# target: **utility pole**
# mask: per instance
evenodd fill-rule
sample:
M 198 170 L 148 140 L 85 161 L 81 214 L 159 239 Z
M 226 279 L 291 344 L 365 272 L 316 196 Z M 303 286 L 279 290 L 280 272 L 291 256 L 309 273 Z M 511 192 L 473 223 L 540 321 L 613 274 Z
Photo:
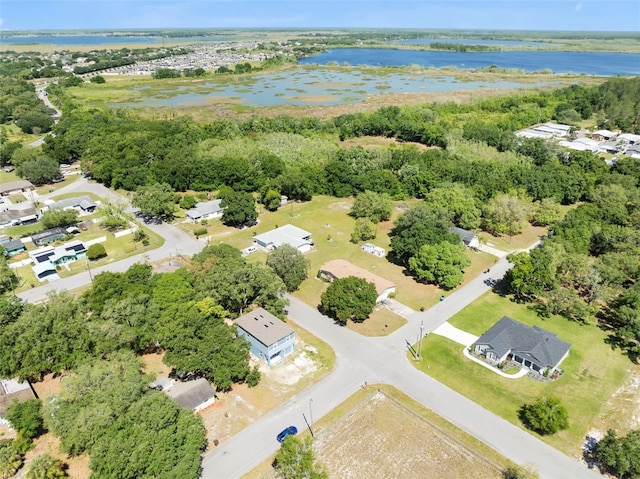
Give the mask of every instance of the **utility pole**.
M 92 274 L 89 263 L 88 257 L 85 256 L 85 257 L 87 268 L 90 278 L 91 283 L 93 283 L 93 279 Z
M 310 425 L 304 413 L 302 414 L 305 422 L 311 434 L 312 439 L 314 436 L 314 434 Z
M 421 358 L 421 350 L 423 334 L 423 321 L 421 321 L 420 330 L 420 335 L 418 345 L 418 358 L 422 359 Z

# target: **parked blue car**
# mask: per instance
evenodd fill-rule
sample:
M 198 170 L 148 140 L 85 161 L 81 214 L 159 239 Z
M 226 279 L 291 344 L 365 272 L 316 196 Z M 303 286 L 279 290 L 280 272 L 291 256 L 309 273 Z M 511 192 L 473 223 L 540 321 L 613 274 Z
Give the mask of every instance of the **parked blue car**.
M 278 434 L 277 437 L 278 442 L 282 443 L 288 435 L 293 435 L 297 434 L 298 430 L 295 426 L 289 426 Z

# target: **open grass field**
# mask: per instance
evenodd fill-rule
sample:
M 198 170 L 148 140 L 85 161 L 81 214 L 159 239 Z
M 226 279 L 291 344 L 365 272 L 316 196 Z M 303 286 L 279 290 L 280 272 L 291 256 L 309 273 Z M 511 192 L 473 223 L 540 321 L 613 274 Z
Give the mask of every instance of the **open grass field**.
M 314 447 L 318 460 L 325 465 L 331 478 L 367 479 L 372 478 L 412 477 L 423 479 L 458 478 L 502 478 L 501 470 L 511 465 L 507 459 L 393 388 L 385 385 L 371 385 L 360 390 L 327 415 L 314 424 L 315 443 Z M 272 470 L 270 458 L 244 478 L 253 479 L 268 477 Z M 301 434 L 305 437 L 309 433 L 305 431 Z
M 386 260 L 362 251 L 360 246 L 349 242 L 356 221 L 348 215 L 354 198 L 335 198 L 317 195 L 312 201 L 304 203 L 291 203 L 274 212 L 263 212 L 259 217 L 260 222 L 257 226 L 242 230 L 226 227 L 218 220 L 211 222 L 208 228 L 210 244 L 227 243 L 242 249 L 253 245 L 253 236 L 290 223 L 312 233 L 316 249 L 305 256 L 310 260 L 309 278 L 304 281 L 295 295 L 313 307 L 319 304 L 322 293 L 329 285 L 315 276 L 323 264 L 333 259 L 344 259 L 358 266 L 393 282 L 396 286 L 396 300 L 414 309 L 427 308 L 437 302 L 443 291 L 435 286 L 418 283 L 404 273 L 404 269 Z M 495 258 L 486 253 L 466 251 L 473 263 L 465 273 L 465 282 L 477 276 L 494 262 Z M 390 240 L 388 234 L 393 226 L 393 221 L 410 202 L 398 204 L 390 221 L 379 223 L 378 228 L 378 237 L 370 242 L 389 250 Z M 248 257 L 249 261 L 265 262 L 267 253 L 259 252 Z M 181 227 L 188 231 L 192 231 L 196 225 L 182 222 Z M 386 320 L 383 318 L 372 328 L 379 329 L 384 326 Z
M 503 378 L 483 367 L 465 358 L 462 353 L 462 346 L 441 336 L 431 335 L 423 342 L 422 359 L 416 366 L 426 373 L 514 424 L 523 427 L 517 416 L 518 409 L 524 402 L 531 402 L 541 396 L 558 396 L 567 407 L 570 425 L 569 429 L 541 439 L 572 457 L 581 457 L 580 448 L 592 424 L 609 399 L 624 382 L 633 366 L 629 359 L 605 344 L 606 334 L 595 326 L 578 324 L 559 317 L 543 319 L 525 305 L 515 303 L 493 292 L 489 292 L 449 320 L 451 324 L 470 333 L 480 336 L 504 315 L 530 325 L 536 325 L 557 334 L 559 338 L 572 344 L 568 357 L 561 365 L 564 373 L 559 380 L 548 383 L 538 382 L 526 377 L 515 379 Z

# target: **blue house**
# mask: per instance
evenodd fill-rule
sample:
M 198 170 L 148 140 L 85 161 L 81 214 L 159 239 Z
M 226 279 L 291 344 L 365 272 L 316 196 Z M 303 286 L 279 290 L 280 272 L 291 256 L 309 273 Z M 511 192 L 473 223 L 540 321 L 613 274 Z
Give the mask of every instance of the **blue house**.
M 261 307 L 255 310 L 238 318 L 235 322 L 238 327 L 238 335 L 243 337 L 249 341 L 251 345 L 251 353 L 258 358 L 264 359 L 267 365 L 271 366 L 281 361 L 287 356 L 293 352 L 295 348 L 295 332 L 290 326 Z

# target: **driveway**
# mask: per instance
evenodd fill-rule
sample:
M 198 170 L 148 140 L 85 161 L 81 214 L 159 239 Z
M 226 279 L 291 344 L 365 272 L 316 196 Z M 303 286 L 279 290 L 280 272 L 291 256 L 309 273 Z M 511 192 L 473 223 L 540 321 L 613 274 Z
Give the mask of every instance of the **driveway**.
M 479 337 L 457 328 L 453 326 L 448 322 L 444 322 L 444 323 L 434 330 L 433 333 L 447 338 L 460 344 L 467 347 L 471 345 L 476 342 Z

